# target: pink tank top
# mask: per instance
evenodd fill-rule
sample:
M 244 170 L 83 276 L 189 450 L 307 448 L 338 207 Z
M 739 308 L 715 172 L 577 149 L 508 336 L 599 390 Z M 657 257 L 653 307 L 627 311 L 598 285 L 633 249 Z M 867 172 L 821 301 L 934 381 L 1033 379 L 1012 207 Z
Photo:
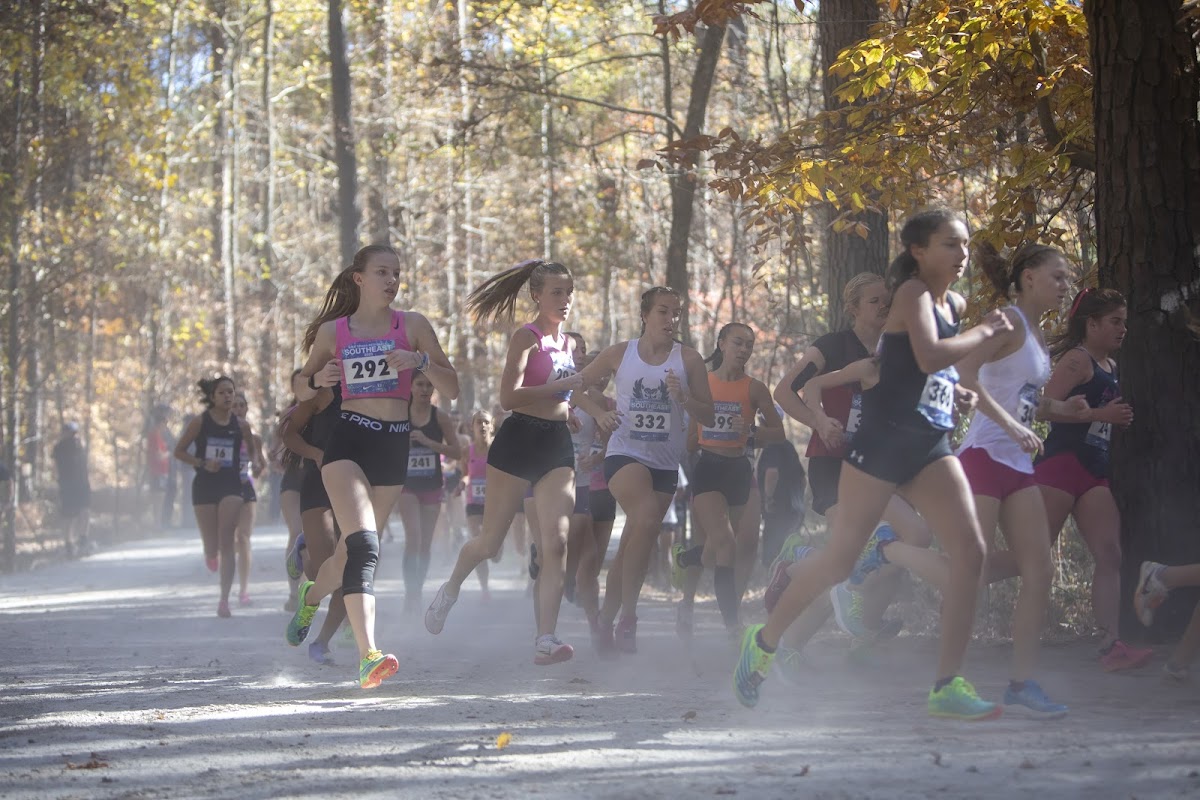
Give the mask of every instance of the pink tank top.
M 570 347 L 570 337 L 564 335 L 557 343 L 551 336 L 543 334 L 533 323 L 523 326 L 534 333 L 538 340 L 537 349 L 528 358 L 521 386 L 526 387 L 540 386 L 569 376 L 575 373 L 575 366 Z M 566 401 L 570 399 L 570 392 L 562 392 L 555 395 L 559 400 Z
M 412 374 L 411 369 L 396 373 L 386 361 L 386 355 L 394 350 L 411 350 L 407 337 L 404 311 L 392 310 L 391 331 L 387 337 L 374 339 L 360 339 L 352 334 L 349 327 L 349 317 L 338 318 L 335 324 L 337 357 L 341 359 L 343 400 L 374 398 L 389 398 L 410 399 Z
M 470 446 L 467 474 L 468 479 L 467 496 L 466 503 L 472 505 L 483 505 L 485 497 L 487 456 L 486 452 L 479 454 L 472 442 Z

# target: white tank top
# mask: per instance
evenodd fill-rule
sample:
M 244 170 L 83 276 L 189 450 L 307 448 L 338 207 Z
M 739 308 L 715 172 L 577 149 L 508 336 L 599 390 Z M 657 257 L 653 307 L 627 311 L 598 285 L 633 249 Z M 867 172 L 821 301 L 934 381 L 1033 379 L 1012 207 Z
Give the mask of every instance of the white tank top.
M 651 365 L 644 362 L 638 352 L 638 339 L 627 342 L 622 361 L 615 375 L 616 407 L 622 416 L 621 423 L 610 439 L 606 455 L 623 455 L 635 459 L 649 468 L 675 470 L 679 467 L 686 445 L 686 420 L 684 409 L 670 397 L 667 387 L 667 374 L 670 369 L 678 376 L 685 394 L 689 389 L 680 345 L 676 342 L 663 365 Z
M 984 364 L 979 371 L 980 384 L 1005 411 L 1024 426 L 1031 427 L 1035 420 L 1040 392 L 1049 379 L 1051 371 L 1050 357 L 1020 309 L 1011 306 L 1024 323 L 1026 334 L 1022 346 L 1016 351 L 997 361 Z M 1031 455 L 1022 451 L 1015 441 L 994 421 L 977 409 L 959 451 L 974 447 L 984 449 L 993 460 L 1026 474 L 1033 472 Z
M 580 424 L 580 429 L 578 433 L 572 433 L 573 448 L 577 464 L 582 456 L 590 454 L 596 431 L 595 419 L 581 408 L 575 408 L 574 412 Z M 576 469 L 576 477 L 575 484 L 577 488 L 589 486 L 591 474 L 590 470 L 586 472 Z

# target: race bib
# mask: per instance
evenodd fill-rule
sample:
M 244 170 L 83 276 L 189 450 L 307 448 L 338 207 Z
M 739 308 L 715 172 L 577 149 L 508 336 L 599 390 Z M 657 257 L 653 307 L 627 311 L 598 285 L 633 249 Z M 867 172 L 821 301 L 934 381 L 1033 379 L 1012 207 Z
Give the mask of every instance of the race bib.
M 472 478 L 469 485 L 468 503 L 472 505 L 483 505 L 485 498 L 486 486 L 485 479 L 481 478 Z
M 958 379 L 957 370 L 952 366 L 928 376 L 916 410 L 935 428 L 941 430 L 951 430 L 954 426 L 953 412 L 954 400 L 954 389 Z
M 1039 406 L 1039 392 L 1036 386 L 1026 383 L 1019 392 L 1017 407 L 1017 421 L 1027 427 L 1031 427 L 1035 419 L 1037 410 Z
M 343 348 L 341 355 L 344 384 L 343 389 L 350 396 L 369 394 L 381 394 L 395 391 L 398 385 L 398 377 L 386 360 L 386 356 L 395 348 L 392 339 L 379 340 L 355 342 Z
M 847 437 L 851 436 L 857 431 L 861 424 L 862 408 L 862 395 L 860 391 L 853 393 L 851 405 L 847 419 L 845 430 Z
M 575 364 L 572 355 L 565 351 L 551 351 L 551 359 L 552 371 L 547 380 L 551 382 L 563 379 L 576 374 Z M 571 391 L 556 393 L 556 398 L 566 401 L 570 399 Z
M 1105 422 L 1097 421 L 1090 424 L 1085 439 L 1085 443 L 1090 446 L 1106 452 L 1109 448 L 1111 437 L 1111 423 Z
M 711 441 L 720 441 L 737 442 L 741 437 L 735 430 L 737 420 L 742 417 L 742 407 L 739 402 L 714 402 L 715 418 L 713 427 L 703 426 L 701 430 L 701 438 Z
M 647 387 L 641 378 L 635 382 L 626 418 L 631 439 L 643 442 L 668 442 L 672 421 L 672 407 L 665 379 L 660 381 L 657 387 Z
M 227 468 L 233 466 L 234 444 L 234 440 L 230 438 L 208 438 L 206 442 L 205 455 L 205 461 L 217 461 L 220 467 Z
M 408 478 L 433 478 L 436 474 L 437 454 L 427 448 L 416 446 L 411 449 L 408 458 Z

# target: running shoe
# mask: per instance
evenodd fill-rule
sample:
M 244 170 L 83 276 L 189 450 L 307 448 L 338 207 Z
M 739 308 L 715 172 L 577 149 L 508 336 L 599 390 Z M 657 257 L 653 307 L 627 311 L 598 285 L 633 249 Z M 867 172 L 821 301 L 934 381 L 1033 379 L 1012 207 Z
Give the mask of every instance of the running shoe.
M 955 677 L 951 682 L 937 691 L 931 690 L 928 699 L 928 712 L 931 716 L 969 721 L 977 721 L 995 719 L 1002 715 L 1003 710 L 1000 705 L 980 699 L 973 686 L 962 677 Z
M 243 607 L 247 607 L 253 604 L 250 596 L 248 592 L 244 591 L 239 594 L 239 606 Z
M 534 664 L 541 666 L 550 665 L 570 660 L 573 656 L 573 649 L 570 645 L 563 643 L 555 634 L 544 634 L 536 639 Z
M 300 585 L 298 593 L 298 608 L 287 626 L 286 635 L 287 642 L 293 646 L 299 646 L 305 639 L 319 606 L 307 604 L 307 595 L 310 589 L 316 584 L 312 581 L 306 581 Z
M 621 653 L 630 654 L 637 654 L 636 639 L 637 616 L 622 616 L 615 628 L 614 641 L 616 649 Z
M 303 532 L 297 536 L 292 547 L 285 555 L 285 566 L 288 576 L 293 580 L 299 580 L 303 575 L 303 556 L 301 552 L 305 546 L 305 542 Z
M 1025 680 L 1023 688 L 1019 691 L 1014 691 L 1011 685 L 1006 689 L 1003 699 L 1004 708 L 1006 712 L 1016 712 L 1026 716 L 1031 716 L 1043 719 L 1057 719 L 1067 715 L 1069 709 L 1066 705 L 1052 702 L 1047 696 L 1039 684 L 1032 680 Z
M 213 573 L 217 572 L 219 567 L 219 557 L 213 557 L 211 558 L 206 558 L 205 560 L 206 566 L 209 571 Z
M 218 605 L 217 616 L 221 618 L 229 618 L 232 616 L 229 604 L 227 600 L 220 600 Z
M 885 545 L 896 540 L 896 535 L 892 528 L 885 523 L 881 523 L 875 530 L 866 545 L 848 580 L 853 585 L 860 585 L 868 575 L 888 563 L 883 551 Z
M 536 581 L 540 572 L 540 565 L 537 559 L 537 548 L 535 543 L 530 543 L 530 556 L 528 572 L 531 580 Z
M 308 650 L 308 655 L 311 660 L 322 666 L 334 666 L 335 662 L 327 643 L 317 641 L 310 644 Z
M 694 628 L 694 608 L 692 604 L 680 603 L 677 607 L 675 630 L 679 638 L 685 641 L 690 641 L 692 637 Z
M 1107 651 L 1101 653 L 1099 660 L 1102 667 L 1105 671 L 1112 672 L 1140 668 L 1150 661 L 1153 656 L 1153 650 L 1145 648 L 1131 648 L 1120 640 L 1115 640 Z
M 774 658 L 774 654 L 768 653 L 758 645 L 757 636 L 763 625 L 748 626 L 742 637 L 740 656 L 734 674 L 734 689 L 738 700 L 745 707 L 752 708 L 757 705 L 759 698 L 759 687 L 766 678 Z
M 830 599 L 832 604 L 835 620 L 839 628 L 857 638 L 864 638 L 870 633 L 862 621 L 862 598 L 860 592 L 852 591 L 847 581 L 833 587 L 830 591 Z
M 366 657 L 361 660 L 359 675 L 360 687 L 364 689 L 370 689 L 378 687 L 382 681 L 394 675 L 398 670 L 398 661 L 394 655 L 384 654 L 377 649 L 369 651 Z
M 772 612 L 789 584 L 791 579 L 788 570 L 793 562 L 787 561 L 776 561 L 771 578 L 764 593 L 764 605 L 768 614 Z
M 811 675 L 811 670 L 801 651 L 796 649 L 781 646 L 777 651 L 774 666 L 776 672 L 782 680 L 791 686 L 796 687 L 806 684 Z
M 686 546 L 682 543 L 677 543 L 671 546 L 670 553 L 671 573 L 670 580 L 672 587 L 681 592 L 684 588 L 686 577 L 686 568 L 680 562 L 680 558 L 686 550 Z
M 602 658 L 610 658 L 616 655 L 616 650 L 613 623 L 604 623 L 597 620 L 589 620 L 589 628 L 592 644 L 598 656 Z
M 1183 683 L 1189 681 L 1190 677 L 1190 672 L 1188 667 L 1180 667 L 1175 665 L 1169 660 L 1164 663 L 1163 672 L 1164 679 L 1178 683 Z
M 435 635 L 440 634 L 450 611 L 458 599 L 457 595 L 450 595 L 447 591 L 447 584 L 442 584 L 425 614 L 425 626 L 428 632 Z
M 1152 625 L 1155 611 L 1165 600 L 1169 592 L 1168 588 L 1161 579 L 1162 572 L 1166 567 L 1162 564 L 1150 561 L 1145 561 L 1141 564 L 1138 584 L 1134 596 L 1134 604 L 1137 615 L 1141 623 L 1148 628 Z
M 778 562 L 792 562 L 800 560 L 806 557 L 808 553 L 812 548 L 804 544 L 804 537 L 798 533 L 792 533 L 784 540 L 779 553 L 772 564 L 772 569 Z

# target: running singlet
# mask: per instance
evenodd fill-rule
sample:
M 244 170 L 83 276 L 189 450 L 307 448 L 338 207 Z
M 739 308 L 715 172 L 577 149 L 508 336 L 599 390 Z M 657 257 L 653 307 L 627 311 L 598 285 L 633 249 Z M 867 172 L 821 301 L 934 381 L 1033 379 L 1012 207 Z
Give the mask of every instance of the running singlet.
M 241 474 L 242 431 L 237 416 L 231 414 L 229 421 L 226 425 L 220 425 L 212 417 L 210 411 L 202 412 L 200 430 L 194 442 L 195 452 L 203 461 L 217 461 L 221 471 L 229 470 L 234 474 Z M 198 473 L 209 475 L 202 464 L 195 468 Z
M 917 431 L 948 431 L 954 428 L 954 392 L 958 379 L 957 371 L 952 365 L 932 374 L 923 373 L 918 365 L 907 332 L 883 333 L 880 342 L 880 377 L 877 385 L 863 394 L 863 418 L 886 422 L 897 427 Z M 959 320 L 957 310 L 951 302 L 952 323 L 945 321 L 935 308 L 933 312 L 939 339 L 950 338 L 959 332 Z
M 341 360 L 343 400 L 374 398 L 396 398 L 408 400 L 411 394 L 412 370 L 396 373 L 386 361 L 386 355 L 395 350 L 411 350 L 406 333 L 405 313 L 393 309 L 391 329 L 387 337 L 372 339 L 362 339 L 354 336 L 349 329 L 349 316 L 336 319 L 336 355 Z
M 736 381 L 723 381 L 710 372 L 708 376 L 709 387 L 713 397 L 715 413 L 714 425 L 710 427 L 697 423 L 699 432 L 698 441 L 701 446 L 737 448 L 746 447 L 750 423 L 749 419 L 751 407 L 750 396 L 751 377 L 745 376 Z M 741 434 L 735 432 L 736 422 L 739 418 L 744 422 Z
M 244 484 L 254 485 L 251 460 L 246 442 L 243 440 L 239 449 L 240 464 L 239 471 L 239 477 Z
M 430 491 L 442 487 L 442 469 L 440 455 L 427 446 L 419 444 L 414 440 L 410 440 L 406 486 L 412 491 Z M 444 442 L 444 433 L 440 424 L 438 410 L 431 406 L 429 420 L 424 426 L 413 427 L 413 431 L 420 430 L 431 442 Z
M 815 431 L 810 439 L 805 453 L 806 457 L 823 456 L 844 457 L 850 438 L 857 430 L 861 421 L 862 405 L 862 391 L 858 382 L 822 391 L 821 404 L 826 414 L 843 425 L 847 444 L 837 448 L 829 448 Z M 825 365 L 821 375 L 839 370 L 870 355 L 852 328 L 820 336 L 812 345 L 823 355 Z M 804 387 L 798 378 L 791 388 L 796 394 Z
M 670 397 L 667 384 L 668 371 L 673 370 L 680 380 L 683 392 L 688 392 L 687 374 L 683 362 L 681 344 L 674 344 L 665 363 L 656 366 L 645 363 L 638 354 L 638 340 L 630 340 L 626 345 L 622 361 L 614 377 L 617 408 L 622 415 L 619 425 L 610 438 L 607 456 L 623 455 L 632 458 L 653 469 L 675 470 L 679 465 L 686 446 L 686 421 L 683 408 Z
M 486 477 L 487 451 L 478 452 L 473 442 L 470 446 L 467 472 L 468 480 L 467 496 L 466 503 L 470 505 L 483 505 L 486 493 Z
M 537 350 L 531 353 L 528 357 L 521 385 L 523 387 L 539 386 L 571 376 L 576 373 L 573 355 L 570 349 L 571 338 L 564 334 L 557 342 L 549 335 L 543 334 L 533 323 L 523 326 L 537 337 Z M 564 402 L 570 399 L 571 391 L 555 393 L 555 398 Z
M 341 404 L 341 385 L 334 385 L 332 389 L 333 399 L 328 406 L 313 415 L 302 435 L 305 441 L 314 447 L 323 451 L 328 441 L 334 426 L 339 417 Z M 315 462 L 305 459 L 305 467 L 316 467 Z
M 580 425 L 580 432 L 571 434 L 574 453 L 577 465 L 582 457 L 592 454 L 592 446 L 596 437 L 597 429 L 595 420 L 591 415 L 577 407 L 574 411 Z M 589 486 L 590 474 L 576 468 L 575 473 L 575 487 Z
M 1111 438 L 1111 423 L 1096 421 L 1091 423 L 1051 423 L 1049 434 L 1045 440 L 1043 454 L 1039 461 L 1064 452 L 1074 453 L 1082 465 L 1096 478 L 1109 478 L 1109 449 Z M 1093 368 L 1093 375 L 1090 380 L 1073 388 L 1067 398 L 1083 394 L 1091 408 L 1100 408 L 1113 401 L 1119 394 L 1118 378 L 1114 369 L 1111 373 L 1105 370 L 1089 355 Z
M 979 371 L 979 383 L 1001 407 L 1022 425 L 1030 428 L 1035 420 L 1041 390 L 1049 379 L 1051 367 L 1049 354 L 1018 307 L 1012 306 L 1010 310 L 1015 311 L 1025 325 L 1025 339 L 1018 350 L 999 360 L 982 365 Z M 1031 474 L 1033 470 L 1031 457 L 994 421 L 977 409 L 959 451 L 973 447 L 982 448 L 995 461 L 1022 473 Z

